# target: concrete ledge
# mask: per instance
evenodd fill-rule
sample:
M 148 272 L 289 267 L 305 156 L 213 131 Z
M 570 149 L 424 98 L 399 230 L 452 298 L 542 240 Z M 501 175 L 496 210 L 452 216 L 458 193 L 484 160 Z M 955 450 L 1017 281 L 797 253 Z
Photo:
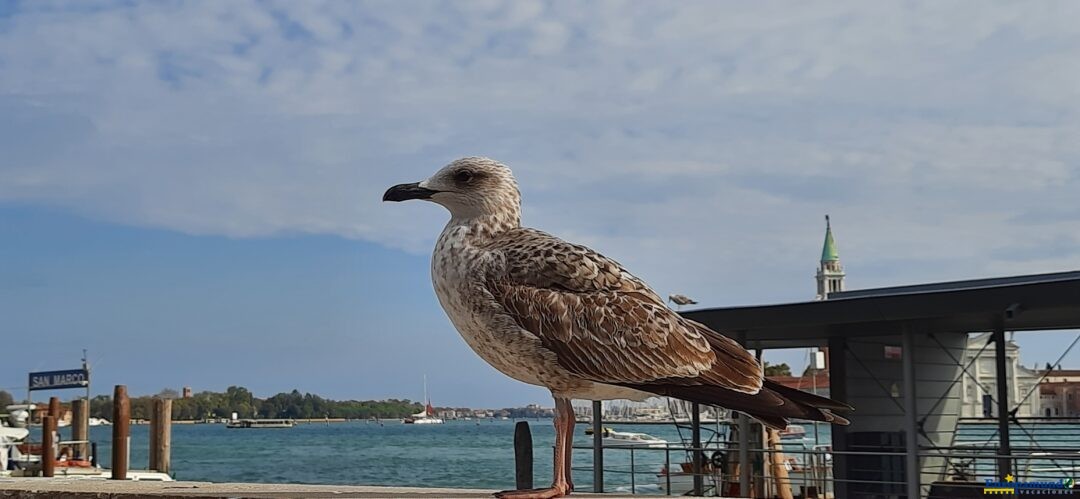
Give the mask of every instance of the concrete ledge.
M 121 481 L 68 478 L 0 478 L 0 498 L 37 498 L 94 499 L 131 499 L 139 497 L 192 499 L 197 498 L 431 498 L 490 498 L 495 490 L 471 489 L 328 485 L 219 483 L 180 481 L 168 482 L 138 481 Z M 601 497 L 608 499 L 627 496 L 574 493 L 573 497 Z

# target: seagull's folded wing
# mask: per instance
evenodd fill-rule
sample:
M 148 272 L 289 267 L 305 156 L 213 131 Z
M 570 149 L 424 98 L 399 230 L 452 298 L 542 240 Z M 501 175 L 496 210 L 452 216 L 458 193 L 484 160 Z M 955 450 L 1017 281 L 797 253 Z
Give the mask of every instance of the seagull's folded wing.
M 527 229 L 515 229 L 501 235 L 487 248 L 502 258 L 486 280 L 486 288 L 520 326 L 538 337 L 544 346 L 556 354 L 559 364 L 567 370 L 592 381 L 615 384 L 663 384 L 711 385 L 745 393 L 756 393 L 761 389 L 763 376 L 761 364 L 737 343 L 695 322 L 683 318 L 668 308 L 659 296 L 615 262 L 583 246 L 571 244 L 543 232 Z

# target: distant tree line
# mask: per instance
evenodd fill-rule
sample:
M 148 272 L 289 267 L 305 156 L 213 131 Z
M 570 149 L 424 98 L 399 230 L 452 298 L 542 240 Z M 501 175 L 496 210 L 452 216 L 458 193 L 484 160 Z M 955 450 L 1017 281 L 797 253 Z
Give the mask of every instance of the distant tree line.
M 211 418 L 228 418 L 234 412 L 241 418 L 286 418 L 297 419 L 330 417 L 352 419 L 385 418 L 400 418 L 419 412 L 423 406 L 415 401 L 393 399 L 377 401 L 358 401 L 354 400 L 338 401 L 323 398 L 319 396 L 294 390 L 287 393 L 280 393 L 265 399 L 256 398 L 247 388 L 231 386 L 223 393 L 206 391 L 196 393 L 190 398 L 178 398 L 175 390 L 164 390 L 156 396 L 130 397 L 131 418 L 136 419 L 150 419 L 154 397 L 172 398 L 172 416 L 174 420 L 201 420 Z M 100 395 L 91 399 L 91 416 L 112 420 L 112 397 L 105 395 Z
M 764 376 L 790 376 L 792 375 L 790 366 L 786 363 L 776 364 L 775 365 L 765 362 L 764 365 Z
M 395 399 L 358 401 L 354 400 L 336 401 L 296 390 L 280 393 L 265 399 L 257 398 L 245 387 L 230 386 L 225 392 L 204 391 L 196 393 L 190 398 L 181 398 L 177 390 L 165 389 L 154 396 L 130 397 L 131 417 L 135 419 L 151 419 L 154 398 L 173 398 L 172 413 L 173 420 L 202 420 L 212 418 L 229 418 L 234 411 L 241 418 L 279 418 L 302 419 L 331 417 L 353 419 L 385 418 L 390 419 L 401 418 L 420 412 L 423 408 L 422 404 L 408 400 Z M 492 414 L 497 417 L 526 418 L 551 417 L 551 410 L 535 407 L 518 407 L 493 410 Z M 98 395 L 90 400 L 90 416 L 112 420 L 112 397 L 108 395 Z M 15 402 L 14 397 L 8 392 L 0 390 L 0 409 Z M 473 408 L 436 408 L 436 410 L 453 409 L 461 416 L 472 415 Z

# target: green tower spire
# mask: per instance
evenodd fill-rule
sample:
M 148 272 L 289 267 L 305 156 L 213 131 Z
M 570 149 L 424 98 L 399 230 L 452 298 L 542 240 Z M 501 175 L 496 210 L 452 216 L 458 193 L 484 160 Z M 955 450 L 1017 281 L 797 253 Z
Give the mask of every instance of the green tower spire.
M 839 257 L 835 242 L 831 230 L 829 215 L 825 215 L 827 226 L 826 233 L 821 260 L 822 262 L 839 261 Z

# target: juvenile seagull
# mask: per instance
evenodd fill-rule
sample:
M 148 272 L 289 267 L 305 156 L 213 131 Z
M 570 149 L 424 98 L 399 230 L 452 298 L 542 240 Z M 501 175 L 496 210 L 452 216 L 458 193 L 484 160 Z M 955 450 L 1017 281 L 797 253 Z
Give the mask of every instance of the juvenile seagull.
M 489 158 L 469 157 L 452 162 L 423 182 L 392 186 L 383 196 L 383 201 L 428 200 L 446 207 L 452 215 L 436 244 L 432 258 L 432 278 L 436 294 L 446 314 L 470 347 L 497 370 L 519 381 L 548 388 L 554 397 L 556 434 L 554 480 L 551 488 L 500 492 L 497 496 L 518 499 L 563 497 L 572 490 L 570 467 L 575 419 L 570 400 L 644 399 L 658 394 L 741 411 L 774 428 L 785 428 L 789 417 L 846 424 L 845 419 L 830 412 L 850 410 L 850 406 L 764 380 L 762 366 L 749 352 L 727 337 L 671 311 L 653 290 L 614 261 L 592 250 L 520 225 L 520 193 L 509 168 Z

